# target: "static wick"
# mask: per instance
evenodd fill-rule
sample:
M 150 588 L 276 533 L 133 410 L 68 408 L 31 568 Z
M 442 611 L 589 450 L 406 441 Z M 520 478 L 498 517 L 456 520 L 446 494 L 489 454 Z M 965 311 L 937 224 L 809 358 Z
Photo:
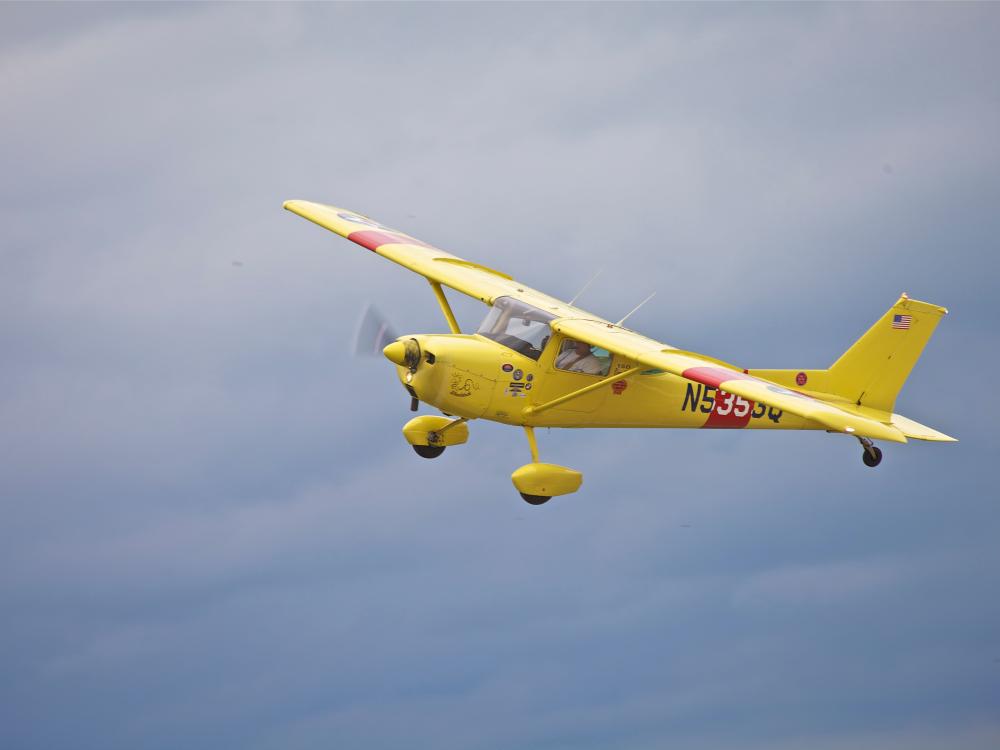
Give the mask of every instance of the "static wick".
M 656 292 L 654 291 L 645 299 L 641 302 L 620 320 L 615 324 L 620 327 L 624 321 L 637 311 L 651 299 L 655 296 Z

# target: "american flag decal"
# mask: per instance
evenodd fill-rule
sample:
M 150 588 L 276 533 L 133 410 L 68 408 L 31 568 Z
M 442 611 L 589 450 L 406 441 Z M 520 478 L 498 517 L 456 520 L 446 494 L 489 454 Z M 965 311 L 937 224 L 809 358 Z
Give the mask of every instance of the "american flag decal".
M 912 315 L 897 314 L 893 316 L 892 325 L 892 329 L 909 329 L 911 325 L 912 319 Z

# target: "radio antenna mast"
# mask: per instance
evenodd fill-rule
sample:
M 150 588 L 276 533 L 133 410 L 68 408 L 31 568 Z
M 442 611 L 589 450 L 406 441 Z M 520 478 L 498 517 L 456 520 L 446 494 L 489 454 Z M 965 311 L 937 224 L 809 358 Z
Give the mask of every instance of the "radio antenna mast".
M 621 326 L 624 321 L 637 311 L 651 299 L 655 296 L 656 292 L 654 291 L 645 299 L 634 308 L 621 319 L 614 325 Z
M 575 302 L 590 286 L 603 272 L 603 268 L 600 268 L 591 278 L 570 301 L 568 304 L 572 306 Z

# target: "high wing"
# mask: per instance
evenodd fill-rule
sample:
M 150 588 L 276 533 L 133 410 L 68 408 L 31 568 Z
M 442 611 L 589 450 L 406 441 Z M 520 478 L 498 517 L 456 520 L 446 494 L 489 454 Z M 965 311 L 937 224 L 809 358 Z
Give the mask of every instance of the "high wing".
M 905 443 L 907 439 L 902 431 L 891 425 L 839 408 L 832 403 L 748 374 L 732 366 L 705 356 L 676 349 L 606 321 L 574 318 L 553 320 L 551 327 L 560 334 L 600 347 L 640 364 L 727 392 L 751 401 L 765 404 L 816 422 L 835 432 Z
M 344 209 L 301 200 L 290 200 L 283 203 L 285 208 L 402 266 L 423 276 L 433 283 L 441 284 L 491 305 L 500 296 L 510 296 L 532 305 L 552 311 L 559 316 L 590 315 L 557 299 L 519 283 L 507 274 L 455 256 L 399 231 L 387 227 L 367 217 Z

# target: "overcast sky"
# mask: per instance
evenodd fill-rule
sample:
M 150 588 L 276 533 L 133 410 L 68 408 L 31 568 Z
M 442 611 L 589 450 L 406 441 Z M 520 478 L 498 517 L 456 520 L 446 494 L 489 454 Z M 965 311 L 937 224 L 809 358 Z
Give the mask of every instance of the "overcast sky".
M 997 500 L 998 241 L 1000 233 L 1000 7 L 994 4 L 571 5 L 2 4 L 0 15 L 0 746 L 7 748 L 760 748 L 832 750 L 985 750 L 1000 747 L 1000 504 Z M 888 445 L 876 471 L 862 465 L 857 442 L 829 434 L 614 430 L 540 432 L 542 459 L 583 471 L 583 490 L 535 509 L 520 501 L 508 475 L 531 457 L 520 430 L 474 422 L 469 443 L 432 462 L 416 457 L 400 436 L 409 403 L 388 362 L 350 359 L 352 330 L 364 304 L 375 301 L 405 332 L 446 330 L 425 281 L 281 209 L 289 197 L 345 206 L 567 299 L 601 267 L 606 270 L 579 305 L 615 320 L 655 289 L 658 294 L 629 324 L 666 342 L 749 367 L 826 367 L 904 292 L 951 309 L 897 401 L 897 411 L 961 439 L 957 444 Z M 486 308 L 456 300 L 461 323 L 474 326 Z

